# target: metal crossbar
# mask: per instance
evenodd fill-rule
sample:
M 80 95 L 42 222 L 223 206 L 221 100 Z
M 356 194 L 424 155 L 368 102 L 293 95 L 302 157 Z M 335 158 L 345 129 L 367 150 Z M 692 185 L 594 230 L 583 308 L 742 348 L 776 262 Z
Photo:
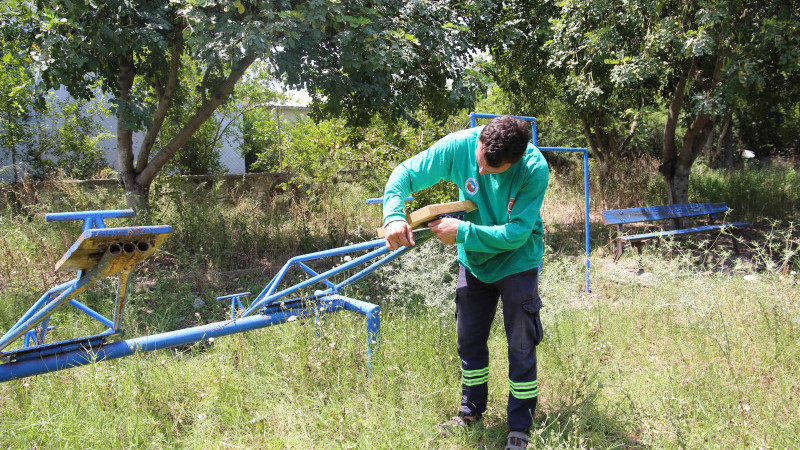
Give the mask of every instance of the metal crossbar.
M 724 230 L 728 228 L 734 228 L 743 226 L 749 224 L 745 222 L 735 222 L 729 223 L 701 226 L 682 229 L 660 231 L 647 233 L 619 236 L 618 240 L 633 242 L 653 238 L 659 238 L 667 236 L 696 233 L 714 230 Z

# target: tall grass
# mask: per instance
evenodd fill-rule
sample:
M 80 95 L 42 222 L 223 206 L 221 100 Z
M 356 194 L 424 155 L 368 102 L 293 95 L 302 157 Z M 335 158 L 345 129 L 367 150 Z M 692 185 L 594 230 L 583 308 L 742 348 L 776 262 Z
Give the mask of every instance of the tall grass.
M 424 298 L 389 297 L 382 305 L 382 339 L 367 378 L 364 319 L 345 313 L 330 316 L 317 328 L 312 321 L 296 322 L 218 340 L 209 348 L 194 347 L 182 353 L 163 351 L 3 384 L 0 388 L 4 417 L 0 445 L 11 447 L 50 446 L 179 447 L 364 448 L 499 448 L 505 437 L 506 351 L 500 311 L 491 334 L 490 407 L 481 428 L 452 438 L 440 438 L 434 427 L 455 411 L 460 393 L 459 362 L 455 352 L 452 302 L 428 306 Z M 548 262 L 542 282 L 546 339 L 539 348 L 540 407 L 535 418 L 534 442 L 545 448 L 676 447 L 692 448 L 733 446 L 796 447 L 799 438 L 800 334 L 800 298 L 797 278 L 766 272 L 751 280 L 735 274 L 693 271 L 694 263 L 679 256 L 669 261 L 645 255 L 642 263 L 652 275 L 644 277 L 622 266 L 595 260 L 593 294 L 583 295 L 581 264 L 562 258 Z M 404 256 L 411 271 L 390 277 L 397 291 L 415 285 L 418 273 L 425 272 L 430 255 L 416 251 Z M 358 294 L 376 300 L 381 291 L 375 286 Z
M 770 165 L 764 165 L 754 162 L 744 169 L 731 171 L 712 170 L 701 164 L 693 169 L 690 188 L 695 197 L 713 202 L 727 202 L 738 217 L 749 219 L 763 217 L 782 219 L 796 218 L 800 212 L 800 172 L 793 165 L 783 161 L 776 161 Z
M 501 311 L 497 312 L 490 340 L 490 402 L 482 425 L 473 431 L 447 438 L 440 437 L 435 427 L 456 412 L 460 394 L 460 365 L 455 348 L 452 290 L 456 271 L 453 248 L 431 241 L 348 289 L 347 295 L 381 304 L 381 339 L 368 377 L 364 318 L 345 312 L 330 315 L 317 326 L 312 320 L 294 322 L 216 340 L 213 344 L 147 354 L 0 384 L 0 447 L 275 448 L 503 448 L 508 369 Z M 533 443 L 542 448 L 615 448 L 798 447 L 800 438 L 800 293 L 795 225 L 778 223 L 755 238 L 740 243 L 749 250 L 749 259 L 732 255 L 727 247 L 686 246 L 679 242 L 647 249 L 642 257 L 614 262 L 598 255 L 592 258 L 592 294 L 585 294 L 583 264 L 569 249 L 583 232 L 574 210 L 581 211 L 580 195 L 554 178 L 548 221 L 564 217 L 565 223 L 547 225 L 548 254 L 541 283 L 545 338 L 539 349 L 540 405 L 534 418 Z M 165 250 L 140 267 L 126 317 L 126 338 L 223 319 L 228 312 L 213 297 L 239 290 L 259 291 L 269 278 L 261 270 L 236 276 L 198 279 L 197 272 L 222 271 L 285 262 L 279 256 L 371 238 L 381 213 L 362 204 L 366 193 L 348 185 L 319 196 L 282 195 L 269 200 L 212 188 L 202 190 L 177 185 L 165 187 L 154 220 L 176 226 Z M 0 240 L 10 250 L 0 253 L 0 328 L 5 329 L 53 281 L 52 262 L 77 234 L 71 225 L 42 224 L 45 205 L 35 202 L 0 214 Z M 92 326 L 87 320 L 65 311 L 57 321 L 59 339 L 82 333 Z M 114 285 L 102 282 L 82 299 L 104 313 L 110 309 Z M 103 204 L 94 194 L 87 194 L 86 206 Z

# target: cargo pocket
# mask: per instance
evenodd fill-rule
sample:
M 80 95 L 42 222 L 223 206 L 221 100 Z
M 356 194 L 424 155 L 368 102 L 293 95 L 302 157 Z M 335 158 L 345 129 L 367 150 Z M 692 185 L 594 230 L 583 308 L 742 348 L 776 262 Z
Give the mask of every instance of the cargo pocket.
M 541 300 L 537 301 L 532 301 L 522 304 L 522 307 L 526 314 L 526 319 L 528 322 L 528 328 L 529 337 L 535 347 L 543 340 L 543 328 L 541 323 L 539 311 L 541 307 Z

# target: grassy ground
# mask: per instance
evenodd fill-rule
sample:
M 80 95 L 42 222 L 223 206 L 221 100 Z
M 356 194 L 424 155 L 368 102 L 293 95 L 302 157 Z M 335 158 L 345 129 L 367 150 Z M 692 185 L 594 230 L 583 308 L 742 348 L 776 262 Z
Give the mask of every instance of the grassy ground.
M 311 321 L 298 321 L 216 340 L 213 344 L 152 353 L 0 384 L 0 448 L 63 447 L 328 448 L 502 448 L 505 438 L 506 362 L 501 310 L 491 336 L 490 404 L 483 425 L 468 433 L 442 439 L 434 428 L 455 412 L 460 393 L 460 372 L 455 346 L 452 294 L 454 249 L 431 241 L 353 287 L 347 294 L 382 305 L 380 350 L 372 357 L 372 376 L 368 376 L 363 317 L 342 312 L 330 316 L 318 327 Z M 628 254 L 616 264 L 608 257 L 606 230 L 593 226 L 592 294 L 585 294 L 579 222 L 572 219 L 581 208 L 570 188 L 553 185 L 550 200 L 569 198 L 568 206 L 547 210 L 549 251 L 541 284 L 545 338 L 539 349 L 540 406 L 535 417 L 534 445 L 545 448 L 653 447 L 658 448 L 799 447 L 800 441 L 800 296 L 795 225 L 784 222 L 756 231 L 740 243 L 745 257 L 732 254 L 726 240 L 708 250 L 709 236 L 648 247 L 641 258 Z M 130 337 L 224 319 L 227 311 L 212 298 L 241 290 L 259 291 L 286 255 L 368 239 L 376 214 L 355 204 L 369 193 L 351 187 L 312 200 L 286 196 L 266 202 L 245 197 L 220 200 L 229 194 L 212 191 L 214 201 L 200 202 L 179 185 L 170 192 L 154 220 L 177 225 L 169 246 L 139 270 L 126 319 Z M 0 326 L 3 330 L 58 277 L 52 275 L 52 264 L 78 232 L 69 226 L 43 225 L 40 214 L 52 206 L 119 207 L 113 197 L 72 193 L 57 198 L 39 198 L 5 210 L 0 219 Z M 91 322 L 69 312 L 55 319 L 58 339 L 93 331 Z M 103 312 L 109 312 L 114 286 L 110 282 L 100 284 L 81 300 Z M 212 250 L 189 252 L 185 242 Z

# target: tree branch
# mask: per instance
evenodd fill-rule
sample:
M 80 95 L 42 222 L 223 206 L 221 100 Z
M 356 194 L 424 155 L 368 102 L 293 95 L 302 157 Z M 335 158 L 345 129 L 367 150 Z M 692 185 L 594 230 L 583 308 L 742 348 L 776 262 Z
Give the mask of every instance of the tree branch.
M 596 154 L 598 145 L 589 125 L 588 121 L 585 117 L 580 120 L 582 120 L 585 136 L 587 137 L 591 151 Z
M 641 115 L 641 110 L 638 110 L 632 122 L 631 127 L 628 134 L 624 140 L 617 148 L 617 152 L 621 152 L 625 150 L 630 142 L 634 136 L 639 123 L 639 119 Z
M 189 139 L 225 100 L 229 97 L 235 86 L 247 69 L 257 58 L 257 53 L 250 53 L 234 64 L 230 74 L 217 88 L 213 95 L 199 106 L 194 115 L 168 144 L 167 144 L 149 161 L 144 170 L 139 173 L 136 180 L 138 184 L 150 184 L 158 172 L 167 162 Z
M 715 118 L 714 116 L 716 108 L 712 105 L 711 107 L 705 108 L 697 115 L 685 134 L 682 144 L 681 153 L 678 157 L 682 165 L 689 168 L 702 150 L 709 133 L 713 133 Z M 711 98 L 714 90 L 716 86 L 721 79 L 721 70 L 723 63 L 724 55 L 720 53 L 717 57 L 710 82 L 706 88 L 705 96 L 707 100 Z
M 137 160 L 136 169 L 137 173 L 142 172 L 147 165 L 150 153 L 157 137 L 163 125 L 178 83 L 178 77 L 180 66 L 180 61 L 183 50 L 184 42 L 181 28 L 178 33 L 173 33 L 176 37 L 175 45 L 171 47 L 171 56 L 170 67 L 166 86 L 163 92 L 159 92 L 157 108 L 153 118 L 153 122 L 151 126 L 148 130 L 141 145 Z

